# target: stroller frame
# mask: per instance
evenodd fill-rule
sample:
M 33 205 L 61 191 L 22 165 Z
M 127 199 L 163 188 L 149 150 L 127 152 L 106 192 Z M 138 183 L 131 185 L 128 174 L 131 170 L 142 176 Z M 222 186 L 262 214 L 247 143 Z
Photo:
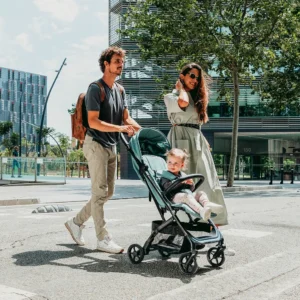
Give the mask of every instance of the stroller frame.
M 198 270 L 196 258 L 199 253 L 199 250 L 205 247 L 205 244 L 216 243 L 216 246 L 211 248 L 207 251 L 207 259 L 212 267 L 219 267 L 224 263 L 225 259 L 224 251 L 226 248 L 222 234 L 210 218 L 206 223 L 200 222 L 198 214 L 185 204 L 172 204 L 167 196 L 169 192 L 178 186 L 183 181 L 190 179 L 199 179 L 194 188 L 195 191 L 205 180 L 203 175 L 199 174 L 192 174 L 177 179 L 172 183 L 168 189 L 162 192 L 159 187 L 157 181 L 154 179 L 149 166 L 145 162 L 149 155 L 139 159 L 125 138 L 121 133 L 121 139 L 125 146 L 132 156 L 138 169 L 138 173 L 148 188 L 149 192 L 149 201 L 153 199 L 162 220 L 152 222 L 152 231 L 149 237 L 143 245 L 135 244 L 130 245 L 127 252 L 130 260 L 133 264 L 138 264 L 142 262 L 145 255 L 152 251 L 158 251 L 163 258 L 167 258 L 172 254 L 180 254 L 179 261 L 179 268 L 184 274 L 191 275 L 195 274 Z M 181 238 L 182 244 L 178 244 L 170 242 L 162 241 L 154 243 L 155 238 L 164 233 L 171 234 L 171 238 L 175 235 Z M 189 222 L 181 222 L 177 214 L 182 209 L 188 216 Z M 209 232 L 211 235 L 196 237 L 191 233 L 189 233 L 194 231 Z M 146 130 L 153 130 L 162 135 L 164 134 L 155 129 L 148 129 L 144 128 L 139 131 Z M 166 211 L 170 213 L 171 217 L 166 220 L 165 215 Z M 154 177 L 158 175 L 154 169 Z M 197 217 L 194 219 L 190 216 Z

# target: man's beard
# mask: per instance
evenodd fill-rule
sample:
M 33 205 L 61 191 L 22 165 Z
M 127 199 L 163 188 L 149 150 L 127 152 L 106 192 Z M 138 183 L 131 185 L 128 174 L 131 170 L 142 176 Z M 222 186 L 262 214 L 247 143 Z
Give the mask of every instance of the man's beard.
M 122 73 L 122 69 L 117 69 L 117 71 L 113 72 L 110 70 L 109 71 L 110 73 L 116 75 L 120 76 Z

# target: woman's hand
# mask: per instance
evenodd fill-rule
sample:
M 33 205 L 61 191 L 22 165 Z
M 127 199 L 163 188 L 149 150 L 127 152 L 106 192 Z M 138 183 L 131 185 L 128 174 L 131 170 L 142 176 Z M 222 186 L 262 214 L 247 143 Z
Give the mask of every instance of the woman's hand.
M 183 86 L 182 82 L 178 79 L 175 85 L 176 90 L 178 90 L 179 91 L 178 104 L 180 108 L 186 108 L 189 104 L 189 97 Z
M 175 89 L 179 91 L 179 92 L 183 89 L 184 89 L 182 82 L 178 79 L 175 85 Z

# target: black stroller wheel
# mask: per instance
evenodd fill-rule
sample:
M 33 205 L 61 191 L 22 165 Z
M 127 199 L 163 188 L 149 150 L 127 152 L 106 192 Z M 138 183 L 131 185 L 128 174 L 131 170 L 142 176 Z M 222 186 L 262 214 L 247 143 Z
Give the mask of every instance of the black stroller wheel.
M 183 253 L 179 258 L 179 266 L 182 273 L 189 275 L 194 275 L 198 270 L 198 264 L 197 266 L 196 256 L 191 254 L 192 253 Z
M 158 249 L 158 251 L 163 258 L 167 258 L 170 257 L 170 253 L 164 250 L 160 249 Z
M 225 259 L 225 255 L 223 249 L 215 247 L 211 248 L 210 248 L 207 253 L 207 259 L 210 264 L 214 267 L 218 267 L 222 265 L 224 263 Z
M 143 249 L 140 245 L 136 244 L 132 244 L 128 249 L 127 253 L 130 260 L 133 264 L 137 264 L 141 263 L 144 257 L 144 251 Z

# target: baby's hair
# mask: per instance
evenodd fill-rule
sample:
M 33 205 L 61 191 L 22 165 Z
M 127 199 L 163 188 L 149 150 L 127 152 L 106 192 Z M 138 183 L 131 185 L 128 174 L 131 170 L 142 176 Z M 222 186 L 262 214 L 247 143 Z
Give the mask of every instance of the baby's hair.
M 182 149 L 184 150 L 177 148 L 173 148 L 167 152 L 166 155 L 167 159 L 170 156 L 179 157 L 181 158 L 183 163 L 186 164 L 188 157 L 189 157 L 188 152 L 186 149 Z

